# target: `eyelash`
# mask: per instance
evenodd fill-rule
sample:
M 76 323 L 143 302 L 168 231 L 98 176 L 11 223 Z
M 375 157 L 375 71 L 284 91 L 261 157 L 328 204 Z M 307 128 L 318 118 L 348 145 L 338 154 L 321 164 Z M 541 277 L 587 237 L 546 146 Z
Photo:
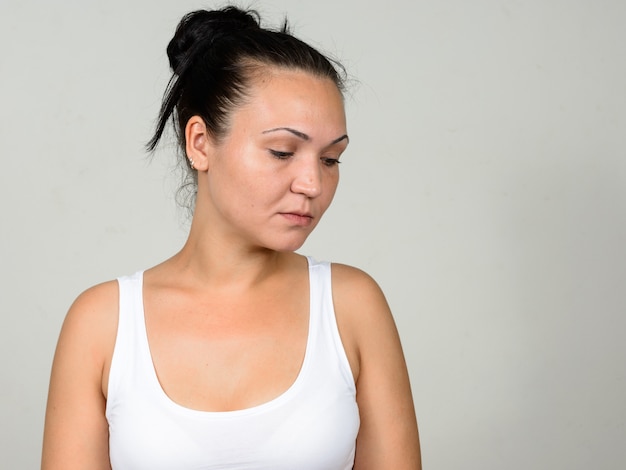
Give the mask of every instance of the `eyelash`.
M 273 157 L 278 158 L 276 159 L 284 160 L 294 155 L 294 152 L 285 152 L 272 149 L 269 149 L 269 151 Z M 325 157 L 321 159 L 325 166 L 331 167 L 341 163 L 338 159 Z
M 341 163 L 342 162 L 337 159 L 333 158 L 322 158 L 322 161 L 326 166 L 331 167 Z
M 283 160 L 293 156 L 294 152 L 286 152 L 270 149 L 269 148 L 269 152 L 276 158 Z

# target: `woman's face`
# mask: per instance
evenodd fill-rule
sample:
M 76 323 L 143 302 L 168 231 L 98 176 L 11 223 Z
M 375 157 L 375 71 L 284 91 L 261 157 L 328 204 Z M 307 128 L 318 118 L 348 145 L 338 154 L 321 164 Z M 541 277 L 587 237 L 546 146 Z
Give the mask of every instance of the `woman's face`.
M 206 177 L 206 194 L 210 225 L 228 236 L 230 240 L 240 240 L 253 245 L 280 251 L 292 251 L 300 247 L 317 224 L 333 199 L 339 178 L 338 160 L 348 143 L 343 99 L 335 84 L 329 79 L 316 77 L 301 71 L 270 69 L 254 78 L 246 104 L 233 110 L 230 117 L 229 130 L 210 154 L 207 172 L 199 174 L 199 180 Z M 198 196 L 202 198 L 200 185 Z

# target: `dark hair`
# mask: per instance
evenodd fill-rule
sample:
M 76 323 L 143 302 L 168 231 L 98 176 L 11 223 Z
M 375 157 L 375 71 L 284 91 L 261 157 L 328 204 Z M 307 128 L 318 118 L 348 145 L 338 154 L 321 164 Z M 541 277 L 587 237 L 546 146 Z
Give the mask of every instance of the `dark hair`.
M 219 141 L 228 129 L 228 117 L 233 108 L 243 103 L 252 76 L 264 66 L 301 70 L 333 81 L 341 92 L 344 88 L 343 68 L 309 45 L 291 35 L 286 19 L 281 29 L 275 30 L 260 27 L 260 15 L 254 10 L 244 11 L 231 5 L 222 9 L 210 11 L 202 10 L 191 12 L 182 18 L 167 49 L 170 66 L 173 72 L 164 96 L 155 131 L 147 146 L 148 151 L 155 150 L 171 118 L 181 151 L 185 154 L 185 128 L 187 121 L 196 114 L 203 119 L 212 138 Z M 197 173 L 191 170 L 191 183 L 195 187 Z M 185 158 L 187 169 L 192 170 Z

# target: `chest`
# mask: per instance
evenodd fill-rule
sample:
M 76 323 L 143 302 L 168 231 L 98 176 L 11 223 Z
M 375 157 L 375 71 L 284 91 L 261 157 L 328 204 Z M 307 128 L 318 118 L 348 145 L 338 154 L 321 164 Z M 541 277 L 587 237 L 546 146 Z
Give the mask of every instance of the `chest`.
M 296 379 L 303 363 L 309 334 L 310 305 L 307 285 L 291 291 L 244 300 L 216 297 L 200 302 L 193 302 L 188 299 L 169 296 L 166 304 L 149 297 L 144 300 L 146 331 L 152 361 L 161 386 L 165 392 L 174 402 L 191 409 L 209 411 L 227 411 L 248 408 L 270 400 L 285 391 Z
M 106 415 L 109 424 L 110 456 L 113 469 L 129 469 L 150 468 L 154 470 L 175 468 L 212 469 L 244 468 L 267 469 L 352 469 L 359 423 L 356 390 L 338 332 L 329 292 L 311 298 L 302 330 L 305 343 L 302 357 L 296 359 L 297 370 L 294 378 L 288 378 L 286 386 L 276 387 L 269 399 L 246 407 L 219 408 L 203 412 L 201 407 L 188 407 L 184 398 L 169 396 L 153 363 L 152 351 L 148 339 L 149 319 L 141 314 L 141 304 L 121 285 L 121 306 L 117 340 L 111 367 Z M 232 325 L 231 333 L 222 338 L 222 344 L 235 345 L 242 337 L 250 341 L 249 333 Z M 293 324 L 280 327 L 291 331 L 301 323 L 298 319 Z M 262 334 L 267 335 L 280 329 L 275 325 Z M 190 336 L 186 328 L 179 331 L 180 337 Z M 225 349 L 234 354 L 229 345 L 219 354 L 226 359 Z M 295 350 L 303 347 L 294 341 Z M 268 348 L 266 344 L 255 351 Z M 272 354 L 264 357 L 280 357 Z M 152 339 L 159 336 L 153 332 Z
M 135 402 L 131 400 L 110 409 L 110 456 L 113 469 L 200 469 L 240 469 L 247 468 L 279 470 L 284 469 L 351 469 L 353 464 L 359 423 L 358 411 L 354 398 L 350 393 L 324 394 L 317 390 L 317 398 L 289 394 L 271 402 L 249 409 L 237 412 L 181 416 L 181 409 L 167 409 L 145 397 Z

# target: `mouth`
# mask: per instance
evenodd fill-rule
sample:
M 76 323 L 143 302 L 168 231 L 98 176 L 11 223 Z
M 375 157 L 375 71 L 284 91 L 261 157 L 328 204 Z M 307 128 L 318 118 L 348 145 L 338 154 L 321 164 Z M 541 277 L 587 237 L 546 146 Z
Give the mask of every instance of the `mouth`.
M 306 227 L 311 225 L 313 221 L 313 216 L 309 213 L 290 212 L 280 213 L 281 217 L 282 216 L 290 222 L 295 225 L 299 226 Z

